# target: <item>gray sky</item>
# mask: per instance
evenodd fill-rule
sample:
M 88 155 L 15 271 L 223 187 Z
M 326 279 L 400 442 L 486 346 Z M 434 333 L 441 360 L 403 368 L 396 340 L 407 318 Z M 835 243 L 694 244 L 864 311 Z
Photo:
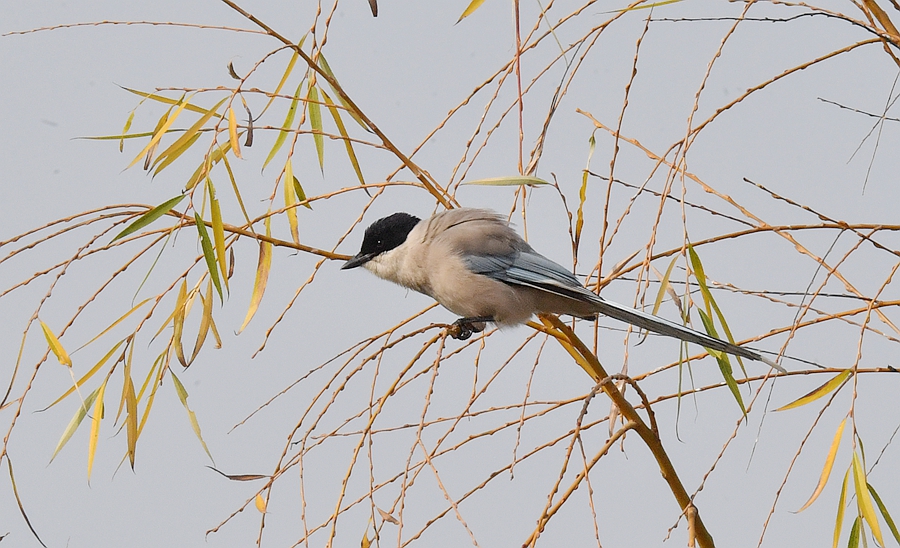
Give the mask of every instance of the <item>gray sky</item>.
M 107 25 L 1 37 L 0 153 L 4 188 L 2 240 L 58 218 L 112 203 L 158 204 L 180 192 L 199 155 L 151 179 L 139 167 L 124 169 L 145 142 L 130 141 L 121 155 L 115 142 L 77 139 L 119 133 L 139 98 L 118 86 L 138 89 L 233 86 L 226 64 L 243 74 L 278 44 L 266 36 L 189 28 Z M 78 406 L 74 397 L 43 413 L 35 413 L 72 385 L 69 373 L 52 359 L 42 365 L 8 445 L 19 493 L 34 527 L 48 546 L 249 546 L 258 535 L 259 515 L 253 505 L 206 539 L 203 534 L 237 510 L 256 490 L 256 483 L 231 482 L 213 472 L 170 382 L 164 383 L 138 445 L 135 472 L 122 465 L 126 437 L 112 425 L 121 389 L 121 371 L 111 380 L 91 483 L 86 480 L 88 421 L 49 466 L 58 439 Z M 688 170 L 772 224 L 815 224 L 819 220 L 741 181 L 745 177 L 835 218 L 858 223 L 897 223 L 898 132 L 893 121 L 865 139 L 876 120 L 819 99 L 880 115 L 893 95 L 897 68 L 877 43 L 861 47 L 777 82 L 726 112 L 701 133 L 688 154 Z M 428 298 L 386 284 L 360 271 L 340 272 L 337 263 L 324 265 L 254 358 L 269 328 L 311 272 L 316 258 L 276 248 L 268 292 L 252 325 L 238 337 L 254 278 L 258 247 L 247 240 L 235 245 L 237 265 L 230 296 L 215 315 L 225 348 L 206 348 L 189 370 L 176 367 L 218 469 L 230 474 L 269 474 L 292 428 L 335 365 L 289 392 L 235 431 L 230 428 L 310 369 L 431 304 Z M 465 3 L 382 2 L 378 19 L 358 0 L 338 5 L 324 50 L 338 79 L 366 113 L 402 150 L 409 152 L 466 96 L 514 55 L 510 2 L 488 1 L 474 16 L 454 25 Z M 682 400 L 680 416 L 674 399 L 655 406 L 666 447 L 690 492 L 717 463 L 696 504 L 719 546 L 755 546 L 790 461 L 825 400 L 782 414 L 770 412 L 830 378 L 817 375 L 780 380 L 763 394 L 720 461 L 715 459 L 741 419 L 738 407 L 723 388 Z M 584 485 L 540 537 L 543 544 L 581 546 L 594 544 L 593 510 L 603 546 L 659 546 L 679 513 L 648 452 L 634 435 L 592 470 L 593 509 Z M 644 39 L 621 132 L 659 154 L 684 135 L 695 94 L 730 21 L 654 22 Z M 591 382 L 551 341 L 535 367 L 540 337 L 507 365 L 503 364 L 532 331 L 520 328 L 491 335 L 475 367 L 477 344 L 441 366 L 429 404 L 428 418 L 458 416 L 474 388 L 504 368 L 473 408 L 482 410 L 529 401 L 567 400 L 587 394 Z M 615 128 L 647 10 L 638 10 L 608 27 L 586 59 L 553 120 L 537 176 L 558 180 L 571 208 L 575 207 L 593 125 L 576 108 Z M 871 36 L 845 22 L 812 16 L 789 23 L 745 22 L 727 43 L 701 95 L 695 124 L 751 87 L 801 63 Z M 767 531 L 765 545 L 823 545 L 831 540 L 841 479 L 851 459 L 848 428 L 828 488 L 814 506 L 794 515 L 813 490 L 835 430 L 851 404 L 848 386 L 825 413 L 794 467 Z M 459 506 L 479 546 L 519 546 L 531 531 L 560 468 L 568 438 L 504 474 Z M 67 23 L 98 21 L 170 21 L 248 28 L 252 25 L 218 2 L 35 2 L 0 5 L 0 34 Z M 730 240 L 701 250 L 708 277 L 743 289 L 800 292 L 819 285 L 825 274 L 786 241 L 770 234 Z M 514 458 L 574 427 L 581 402 L 469 445 L 437 462 L 445 487 L 457 498 Z M 197 253 L 193 235 L 186 233 L 169 246 L 145 288 L 135 293 L 156 252 L 128 271 L 61 341 L 71 352 L 138 301 L 165 288 Z M 312 526 L 332 512 L 356 437 L 329 439 L 304 462 L 306 516 Z M 886 374 L 861 378 L 855 419 L 871 467 L 900 421 L 893 403 L 898 380 Z M 40 315 L 57 330 L 106 277 L 139 249 L 133 248 L 73 265 Z M 438 180 L 448 182 L 495 87 L 489 84 L 414 159 Z M 558 193 L 544 187 L 529 194 L 527 230 L 532 245 L 561 264 L 572 264 L 568 228 Z M 849 367 L 858 353 L 859 327 L 831 321 L 800 331 L 786 353 L 830 367 Z M 328 250 L 354 219 L 367 198 L 357 191 L 300 211 L 301 242 Z M 262 542 L 268 546 L 291 546 L 302 537 L 300 484 L 296 467 L 275 484 Z M 311 139 L 300 140 L 293 164 L 309 196 L 355 184 L 341 143 L 327 141 L 324 175 L 318 168 Z M 796 310 L 757 298 L 720 292 L 721 303 L 738 340 L 790 324 Z M 264 214 L 281 159 L 259 173 L 275 136 L 260 129 L 256 144 L 233 163 L 251 217 Z M 0 345 L 4 385 L 12 371 L 24 326 L 49 285 L 44 279 L 4 297 Z M 647 244 L 659 200 L 645 195 L 636 202 L 604 258 L 604 273 Z M 95 232 L 86 231 L 0 263 L 4 289 L 69 256 Z M 515 174 L 517 129 L 512 116 L 503 123 L 468 170 L 468 179 Z M 876 295 L 894 266 L 891 255 L 865 244 L 841 265 L 841 273 L 866 296 Z M 425 470 L 407 494 L 402 542 L 447 505 L 432 472 Z M 310 26 L 312 2 L 241 2 L 243 7 L 294 40 Z M 376 427 L 417 424 L 426 403 L 429 372 L 392 397 Z M 376 437 L 372 473 L 379 482 L 402 470 L 413 446 L 409 429 Z M 366 407 L 374 373 L 371 364 L 338 398 L 316 432 L 327 432 Z M 638 375 L 677 360 L 677 343 L 631 336 L 628 346 L 629 374 Z M 564 67 L 558 63 L 525 99 L 525 151 L 531 150 Z M 596 257 L 606 184 L 591 178 L 578 274 L 585 274 Z M 435 202 L 422 191 L 397 188 L 377 199 L 362 224 L 397 210 L 430 215 Z M 897 448 L 890 444 L 869 478 L 897 519 L 900 515 Z M 11 546 L 35 546 L 5 480 L 0 495 L 0 533 Z M 653 18 L 737 17 L 743 4 L 701 1 L 657 7 Z M 814 253 L 837 262 L 857 242 L 851 235 L 809 231 L 796 237 Z M 650 176 L 655 163 L 631 145 L 621 142 L 615 177 L 639 186 Z M 626 4 L 596 3 L 557 33 L 561 44 L 571 43 Z M 692 240 L 743 229 L 743 225 L 689 208 L 685 225 Z M 430 547 L 471 545 L 470 535 L 450 513 L 419 540 Z M 620 369 L 624 354 L 622 325 L 601 321 L 599 358 L 612 371 Z M 462 186 L 457 196 L 462 205 L 511 209 L 511 189 Z M 517 409 L 464 419 L 450 438 L 450 445 L 520 416 Z M 385 355 L 375 397 L 418 350 L 430 332 Z M 865 336 L 860 367 L 894 366 L 892 341 L 871 332 Z M 368 181 L 381 182 L 399 164 L 386 152 L 356 147 Z M 38 327 L 31 328 L 13 395 L 20 394 L 46 346 Z M 136 350 L 135 383 L 141 383 L 160 348 L 149 341 L 167 313 L 155 315 Z M 337 545 L 358 545 L 371 514 L 362 506 L 339 519 Z M 666 208 L 658 233 L 657 251 L 681 245 L 682 222 L 678 205 Z M 560 51 L 551 38 L 522 60 L 526 83 Z M 85 373 L 117 340 L 113 337 L 73 355 L 76 376 Z M 741 213 L 687 180 L 685 198 L 735 217 Z M 677 391 L 678 374 L 673 369 L 641 383 L 650 398 Z M 614 141 L 599 129 L 591 169 L 607 176 Z M 283 52 L 266 62 L 253 86 L 274 88 L 289 56 Z M 147 103 L 137 109 L 131 131 L 151 131 L 164 108 Z M 624 279 L 603 288 L 607 298 L 633 304 L 637 285 Z M 694 382 L 700 387 L 722 378 L 708 357 L 693 364 Z M 616 185 L 610 199 L 610 221 L 618 220 L 634 191 Z M 354 470 L 347 500 L 367 490 L 368 456 Z M 217 176 L 227 222 L 241 219 L 223 174 Z M 605 422 L 584 434 L 585 452 L 591 456 L 609 435 Z M 488 128 L 515 96 L 511 79 L 488 117 Z M 799 12 L 783 6 L 757 5 L 749 15 L 783 17 Z M 435 308 L 408 329 L 453 320 L 449 312 Z M 837 297 L 818 304 L 831 313 L 865 304 Z M 385 489 L 374 498 L 380 508 L 391 508 L 397 490 Z M 610 405 L 601 397 L 592 402 L 589 419 L 602 418 Z M 352 255 L 362 236 L 358 228 L 338 250 Z M 532 26 L 538 6 L 523 3 L 523 30 Z M 385 545 L 397 545 L 397 528 L 387 523 L 381 531 Z M 551 11 L 554 22 L 580 4 L 560 2 Z M 422 435 L 432 445 L 448 428 L 437 424 Z M 667 544 L 684 545 L 687 531 L 682 522 Z M 754 344 L 777 352 L 785 334 Z M 273 221 L 274 235 L 289 240 L 287 222 Z M 822 292 L 846 293 L 845 285 L 832 279 Z M 895 234 L 881 232 L 879 242 L 897 250 Z M 278 124 L 286 106 L 277 102 L 268 122 Z M 661 171 L 647 186 L 660 191 L 665 178 Z M 590 323 L 581 322 L 578 333 L 591 342 Z M 429 349 L 417 370 L 425 369 L 436 354 Z M 873 316 L 872 327 L 890 334 L 890 328 Z M 889 283 L 878 298 L 897 299 Z M 11 407 L 0 411 L 3 426 L 12 419 Z M 669 301 L 660 314 L 678 317 Z M 789 371 L 810 367 L 787 359 Z M 450 340 L 445 353 L 462 345 Z

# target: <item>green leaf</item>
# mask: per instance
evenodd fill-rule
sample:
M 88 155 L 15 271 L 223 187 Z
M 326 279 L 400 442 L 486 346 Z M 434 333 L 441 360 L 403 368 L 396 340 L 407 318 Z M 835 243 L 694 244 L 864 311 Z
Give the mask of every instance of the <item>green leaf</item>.
M 886 522 L 894 537 L 896 542 L 900 545 L 900 532 L 880 497 L 877 493 L 872 485 L 867 483 L 867 487 L 878 508 Z
M 187 400 L 188 398 L 188 394 L 181 382 L 171 370 L 169 372 L 172 377 L 176 392 L 181 402 L 188 414 L 192 429 L 199 440 L 204 450 L 209 457 L 211 461 L 215 464 L 210 452 L 205 442 L 202 437 L 199 424 L 195 414 L 189 407 Z
M 220 302 L 224 301 L 223 294 L 219 278 L 216 258 L 212 243 L 203 220 L 198 213 L 195 212 L 195 221 L 201 240 L 201 245 L 205 260 L 212 280 L 220 297 Z
M 285 120 L 281 127 L 281 129 L 278 133 L 274 144 L 263 164 L 263 170 L 279 151 L 285 141 L 287 136 L 290 131 L 297 109 L 302 88 L 304 81 L 298 85 L 286 115 Z
M 311 127 L 314 132 L 313 136 L 321 172 L 324 172 L 324 138 L 322 134 L 323 130 L 322 120 L 317 88 L 310 84 L 307 97 L 307 103 L 309 114 L 309 118 Z
M 739 388 L 734 378 L 732 369 L 727 354 L 707 348 L 706 350 L 716 359 L 724 379 L 740 408 L 746 418 L 746 409 L 741 396 Z M 707 333 L 714 337 L 719 338 L 710 318 L 702 310 L 698 310 Z
M 181 194 L 153 208 L 130 224 L 111 241 L 113 242 L 131 234 L 147 226 L 157 219 L 166 214 L 183 200 L 185 195 Z
M 74 433 L 78 428 L 87 414 L 88 410 L 92 405 L 98 394 L 100 388 L 98 387 L 85 398 L 83 402 L 78 408 L 64 431 L 50 460 L 52 462 Z

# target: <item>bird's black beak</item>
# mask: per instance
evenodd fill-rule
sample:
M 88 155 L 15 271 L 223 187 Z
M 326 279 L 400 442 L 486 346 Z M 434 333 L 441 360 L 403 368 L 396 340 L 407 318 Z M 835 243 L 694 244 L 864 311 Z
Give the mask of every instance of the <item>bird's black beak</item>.
M 355 268 L 363 265 L 372 259 L 374 255 L 370 253 L 362 254 L 364 253 L 359 253 L 346 262 L 341 268 L 343 270 Z

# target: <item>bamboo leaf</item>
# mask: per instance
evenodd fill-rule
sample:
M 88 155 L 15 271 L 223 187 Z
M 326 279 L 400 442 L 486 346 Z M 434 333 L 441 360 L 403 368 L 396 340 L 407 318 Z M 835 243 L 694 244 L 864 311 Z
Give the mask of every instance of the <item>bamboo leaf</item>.
M 88 449 L 87 470 L 88 483 L 90 480 L 93 462 L 99 437 L 99 431 L 100 425 L 104 412 L 103 399 L 107 382 L 105 379 L 98 389 L 98 393 L 94 405 Z
M 322 134 L 323 128 L 317 88 L 310 82 L 307 97 L 307 105 L 309 113 L 310 124 L 313 131 L 313 137 L 321 172 L 324 172 L 324 139 Z
M 900 532 L 879 495 L 877 493 L 872 485 L 867 483 L 867 487 L 878 508 L 881 513 L 897 543 L 900 544 Z
M 846 495 L 851 469 L 853 467 L 848 467 L 843 481 L 838 503 L 838 510 L 837 512 L 833 538 L 833 548 L 837 548 L 840 538 L 845 508 Z
M 54 406 L 73 393 L 76 389 L 80 387 L 96 373 L 108 360 L 125 341 L 123 340 L 117 343 L 103 358 L 71 387 L 52 403 L 39 411 L 44 411 Z
M 237 333 L 241 333 L 254 316 L 264 295 L 271 266 L 272 256 L 272 244 L 264 241 L 260 241 L 258 265 L 250 304 L 244 320 Z M 267 216 L 265 221 L 266 229 L 266 235 L 270 237 L 270 219 L 272 218 Z
M 233 108 L 229 106 L 228 111 L 228 122 L 229 136 L 232 150 L 236 158 L 242 158 L 240 149 L 236 117 Z
M 348 157 L 361 185 L 365 186 L 365 181 L 356 155 L 339 111 L 330 97 L 323 89 L 322 92 L 324 100 L 330 112 L 340 134 L 344 139 L 345 147 L 347 151 Z
M 279 131 L 274 144 L 263 164 L 263 170 L 279 151 L 285 141 L 288 134 L 291 128 L 297 109 L 302 89 L 303 81 L 297 87 L 290 105 L 284 122 L 281 127 L 281 131 Z
M 540 178 L 532 176 L 525 176 L 516 175 L 509 176 L 486 178 L 468 181 L 461 183 L 464 185 L 492 186 L 531 186 L 548 185 L 548 182 Z
M 214 465 L 214 461 L 205 442 L 202 437 L 199 424 L 195 414 L 189 407 L 187 400 L 188 398 L 188 394 L 181 382 L 174 373 L 170 369 L 170 374 L 172 377 L 176 392 L 181 402 L 188 414 L 192 429 L 199 440 L 204 450 Z
M 91 392 L 78 407 L 75 414 L 64 431 L 50 460 L 52 462 L 74 433 L 78 428 L 87 414 L 87 410 L 93 403 L 99 392 L 99 388 Z
M 170 211 L 184 199 L 185 195 L 183 194 L 170 199 L 148 211 L 130 224 L 115 237 L 111 240 L 113 242 L 140 230 L 162 216 Z
M 40 325 L 51 350 L 58 360 L 60 364 L 64 365 L 70 368 L 72 367 L 72 363 L 71 359 L 66 351 L 63 347 L 58 339 L 50 329 L 43 321 L 39 320 Z
M 775 410 L 776 411 L 781 411 L 796 408 L 812 402 L 830 393 L 845 383 L 852 373 L 850 369 L 846 369 L 833 377 L 828 381 L 800 398 Z
M 284 197 L 286 212 L 293 241 L 299 245 L 299 234 L 297 212 L 295 207 L 292 207 L 295 203 L 296 198 L 292 183 L 294 178 L 293 174 L 291 157 L 287 159 L 284 170 L 283 184 L 284 190 Z
M 216 192 L 211 180 L 207 178 L 208 187 L 210 195 L 210 200 L 211 222 L 213 234 L 213 239 L 218 265 L 227 291 L 229 282 L 228 277 L 228 270 L 226 260 L 224 229 L 219 201 L 216 196 Z
M 857 502 L 860 513 L 868 524 L 876 540 L 880 546 L 884 546 L 884 542 L 872 501 L 867 485 L 865 470 L 864 466 L 860 460 L 858 452 L 854 452 L 853 456 L 852 465 Z
M 218 274 L 218 269 L 214 251 L 205 225 L 199 214 L 195 212 L 195 221 L 201 240 L 201 245 L 210 275 L 220 297 L 220 301 L 223 302 L 224 298 Z
M 473 13 L 483 4 L 485 0 L 472 0 L 466 8 L 459 18 L 457 22 L 458 23 Z
M 846 417 L 840 424 L 835 434 L 824 465 L 818 484 L 813 493 L 808 500 L 797 512 L 801 512 L 807 508 L 818 498 L 828 481 L 841 440 L 843 431 L 846 424 Z

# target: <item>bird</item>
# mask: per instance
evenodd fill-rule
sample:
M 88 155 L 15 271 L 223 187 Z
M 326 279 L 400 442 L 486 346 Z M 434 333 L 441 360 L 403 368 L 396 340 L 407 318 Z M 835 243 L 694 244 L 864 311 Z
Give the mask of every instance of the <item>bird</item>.
M 608 300 L 589 290 L 569 270 L 534 250 L 510 225 L 506 219 L 494 211 L 476 208 L 456 208 L 438 212 L 425 220 L 401 211 L 373 222 L 365 231 L 360 251 L 342 265 L 341 270 L 363 267 L 378 277 L 429 296 L 461 318 L 455 322 L 458 338 L 464 339 L 484 329 L 485 322 L 491 322 L 502 328 L 527 323 L 535 314 L 559 314 L 594 320 L 599 314 L 624 322 L 645 330 L 699 345 L 707 349 L 762 362 L 782 372 L 783 367 L 754 350 L 727 342 L 666 319 Z

